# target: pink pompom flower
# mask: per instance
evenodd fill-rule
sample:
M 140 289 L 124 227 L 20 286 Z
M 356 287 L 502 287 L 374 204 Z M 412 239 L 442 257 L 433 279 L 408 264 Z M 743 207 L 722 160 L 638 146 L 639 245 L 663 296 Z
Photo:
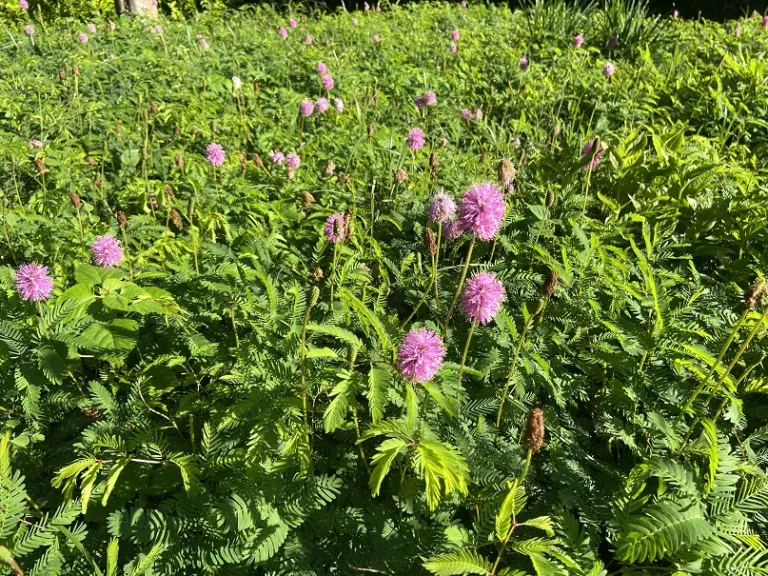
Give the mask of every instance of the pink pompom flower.
M 358 24 L 358 19 L 353 17 L 351 21 L 354 26 L 357 26 Z
M 288 34 L 288 33 L 287 29 L 281 26 L 280 28 L 279 26 L 279 33 L 282 38 L 287 38 Z
M 305 99 L 300 102 L 299 109 L 300 113 L 305 117 L 311 116 L 314 110 L 314 105 L 312 101 L 308 99 Z
M 418 151 L 424 146 L 425 142 L 425 137 L 424 133 L 421 129 L 417 128 L 412 128 L 409 132 L 407 139 L 407 143 L 410 149 L 414 151 Z
M 443 234 L 446 238 L 450 240 L 454 240 L 460 238 L 464 234 L 465 230 L 464 225 L 461 220 L 457 218 L 448 222 L 444 224 L 443 229 Z
M 603 144 L 598 144 L 598 139 L 593 139 L 586 143 L 582 150 L 582 156 L 592 155 L 592 157 L 590 161 L 585 164 L 584 169 L 587 170 L 596 168 L 599 164 L 604 151 L 602 145 Z M 598 147 L 596 151 L 595 150 L 596 143 Z
M 27 0 L 19 0 L 19 5 L 20 9 L 24 10 L 28 10 L 29 9 L 29 5 Z
M 214 142 L 208 145 L 206 149 L 206 158 L 209 163 L 214 166 L 221 166 L 224 162 L 226 154 L 222 146 Z
M 427 209 L 428 218 L 430 222 L 443 223 L 452 220 L 456 213 L 456 203 L 449 195 L 441 191 L 435 194 Z
M 458 48 L 456 44 L 452 42 L 450 45 L 450 52 L 453 54 L 457 53 Z
M 118 240 L 114 236 L 104 235 L 96 238 L 92 245 L 91 250 L 94 262 L 99 266 L 104 267 L 111 267 L 119 265 L 123 258 L 123 251 Z
M 54 286 L 53 279 L 49 276 L 47 267 L 33 263 L 20 265 L 16 271 L 16 289 L 22 299 L 32 302 L 37 302 L 45 300 L 50 297 Z
M 310 35 L 306 35 L 305 40 L 305 44 L 307 45 L 311 45 L 313 41 L 312 37 Z
M 672 16 L 675 20 L 676 19 L 679 17 L 679 13 L 677 9 L 675 9 L 672 14 Z
M 463 193 L 459 211 L 459 218 L 462 222 L 465 230 L 476 235 L 478 239 L 486 241 L 494 238 L 500 229 L 506 212 L 506 205 L 503 194 L 491 183 L 486 181 L 478 184 L 473 184 L 468 190 Z
M 346 224 L 344 215 L 341 213 L 334 213 L 327 218 L 324 230 L 324 235 L 328 241 L 334 244 L 343 241 L 346 237 Z
M 519 66 L 522 71 L 526 71 L 529 67 L 529 60 L 525 57 L 521 57 L 519 61 Z
M 615 73 L 615 68 L 614 64 L 610 62 L 606 62 L 603 68 L 603 75 L 607 78 L 611 78 Z
M 321 97 L 316 101 L 315 108 L 315 112 L 318 114 L 323 114 L 329 109 L 330 105 L 328 98 Z
M 297 28 L 298 24 L 296 20 L 292 18 L 290 18 L 288 24 L 289 22 L 289 27 L 293 29 Z
M 768 29 L 768 15 L 767 15 L 763 17 L 762 24 L 764 29 Z
M 467 8 L 468 6 L 468 2 L 467 4 L 466 0 L 462 0 L 461 5 L 462 8 Z
M 88 35 L 82 32 L 80 33 L 79 34 L 79 39 L 81 43 L 86 43 L 90 40 L 89 39 Z
M 461 297 L 463 311 L 466 317 L 470 322 L 475 321 L 480 325 L 484 325 L 491 321 L 497 314 L 505 297 L 504 288 L 493 273 L 481 272 L 475 274 L 467 281 Z
M 35 34 L 35 30 L 33 26 L 31 25 L 27 25 L 24 30 L 27 35 L 31 37 Z
M 463 108 L 461 112 L 462 118 L 466 120 L 470 120 L 473 118 L 473 114 L 471 110 L 467 108 Z
M 336 98 L 334 102 L 334 105 L 336 109 L 341 114 L 344 110 L 344 102 L 340 98 Z
M 334 86 L 334 81 L 333 77 L 329 74 L 323 74 L 321 78 L 321 82 L 322 88 L 326 90 L 326 91 L 330 91 Z
M 300 156 L 294 152 L 287 154 L 286 159 L 286 165 L 288 169 L 293 170 L 297 169 L 300 165 Z
M 397 350 L 398 363 L 402 376 L 407 380 L 415 382 L 427 382 L 433 379 L 436 373 L 442 368 L 446 350 L 441 338 L 436 332 L 422 328 L 412 330 L 404 337 L 402 345 Z
M 456 41 L 460 39 L 460 32 L 458 29 L 454 29 L 451 34 L 452 40 Z
M 285 156 L 281 151 L 274 149 L 271 152 L 270 157 L 273 164 L 280 165 L 285 161 Z
M 381 39 L 379 35 L 377 34 L 378 35 L 374 35 L 372 41 L 377 44 L 380 43 Z
M 96 34 L 97 29 L 96 28 L 95 24 L 91 23 L 90 22 L 87 26 L 88 31 L 92 34 Z
M 316 69 L 319 74 L 326 74 L 328 71 L 326 64 L 320 61 L 317 65 Z
M 584 38 L 582 34 L 579 34 L 574 37 L 573 41 L 573 45 L 575 48 L 579 48 L 583 45 L 584 41 Z

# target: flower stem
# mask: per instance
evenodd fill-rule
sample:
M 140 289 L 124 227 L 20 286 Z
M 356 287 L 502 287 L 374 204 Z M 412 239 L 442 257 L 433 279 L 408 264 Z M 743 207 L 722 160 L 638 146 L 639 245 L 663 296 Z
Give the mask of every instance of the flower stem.
M 457 303 L 466 278 L 467 273 L 476 239 L 477 238 L 473 235 L 468 249 L 466 258 L 457 288 L 457 289 L 451 304 L 443 326 L 442 336 L 445 337 L 449 323 Z
M 510 368 L 510 371 L 506 382 L 503 391 L 497 415 L 496 426 L 499 427 L 505 402 L 516 368 L 516 364 L 525 341 L 526 335 L 538 311 L 529 316 L 524 326 L 514 353 Z
M 433 258 L 433 267 L 434 287 L 436 303 L 436 308 L 439 309 L 440 304 L 439 300 L 438 283 L 438 265 L 439 261 L 441 240 L 443 223 L 440 221 L 438 228 L 438 234 L 436 248 L 436 252 Z
M 329 279 L 330 289 L 330 304 L 331 312 L 333 311 L 334 295 L 335 281 L 335 277 L 336 269 L 338 261 L 338 243 L 334 243 L 334 251 L 332 267 L 331 274 Z
M 475 327 L 477 323 L 477 319 L 474 317 L 470 326 L 465 344 L 462 355 L 461 363 L 458 378 L 458 383 L 460 387 L 462 378 L 465 366 L 466 359 L 470 343 Z
M 313 476 L 313 467 L 311 464 L 312 457 L 311 448 L 311 442 L 310 438 L 311 434 L 308 415 L 308 397 L 306 379 L 306 344 L 307 328 L 309 321 L 310 313 L 314 299 L 310 297 L 306 308 L 302 326 L 300 354 L 301 360 L 301 387 L 302 403 L 303 419 L 306 435 L 306 441 L 309 448 L 310 468 L 310 472 Z
M 40 322 L 46 340 L 50 340 L 50 336 L 47 325 L 45 321 L 44 313 L 42 305 L 42 302 L 38 301 L 37 304 Z

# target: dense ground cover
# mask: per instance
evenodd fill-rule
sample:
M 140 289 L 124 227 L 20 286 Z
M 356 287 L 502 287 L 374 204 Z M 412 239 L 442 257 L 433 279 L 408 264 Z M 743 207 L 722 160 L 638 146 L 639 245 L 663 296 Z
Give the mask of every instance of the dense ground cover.
M 0 51 L 1 222 L 0 375 L 4 423 L 0 442 L 0 557 L 18 574 L 541 574 L 763 574 L 768 573 L 766 371 L 766 178 L 768 33 L 758 17 L 731 26 L 646 18 L 641 10 L 615 2 L 603 10 L 576 11 L 556 3 L 524 11 L 439 4 L 335 15 L 278 14 L 269 10 L 202 15 L 197 22 L 39 22 L 24 14 L 12 23 Z M 460 221 L 450 220 L 450 201 L 431 205 L 440 189 L 459 204 Z

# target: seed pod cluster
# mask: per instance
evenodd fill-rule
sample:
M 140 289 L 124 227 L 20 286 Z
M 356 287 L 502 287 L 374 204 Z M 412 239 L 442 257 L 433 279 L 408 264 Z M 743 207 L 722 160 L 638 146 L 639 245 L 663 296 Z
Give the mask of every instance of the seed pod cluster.
M 430 153 L 429 162 L 432 178 L 437 178 L 439 174 L 439 161 L 436 153 L 434 151 Z
M 516 171 L 513 164 L 510 160 L 505 158 L 500 161 L 498 167 L 498 175 L 499 181 L 503 187 L 508 187 L 510 183 L 514 181 L 516 177 Z
M 543 445 L 545 430 L 543 412 L 540 408 L 534 408 L 529 412 L 523 436 L 523 445 L 534 453 L 538 452 Z
M 397 183 L 401 183 L 408 179 L 408 174 L 401 168 L 399 169 L 398 169 L 395 175 L 395 179 Z
M 756 305 L 764 306 L 766 295 L 768 292 L 768 281 L 764 278 L 759 278 L 745 291 L 745 304 L 748 310 L 754 309 Z
M 329 177 L 333 175 L 335 171 L 336 167 L 334 163 L 331 159 L 329 159 L 326 164 L 325 171 L 325 175 Z
M 543 287 L 543 291 L 546 297 L 549 298 L 554 295 L 557 290 L 559 281 L 559 275 L 555 270 L 551 270 L 548 275 Z
M 181 217 L 179 213 L 176 209 L 172 209 L 170 213 L 170 219 L 174 226 L 179 230 L 183 230 L 183 222 Z
M 79 210 L 81 205 L 81 199 L 77 193 L 73 191 L 69 191 L 69 197 L 73 206 L 75 210 Z
M 127 219 L 126 214 L 122 211 L 118 211 L 116 215 L 119 227 L 123 229 L 126 227 L 127 223 Z
M 433 231 L 429 227 L 425 228 L 424 237 L 425 247 L 428 253 L 433 256 L 437 254 L 437 245 L 435 235 Z

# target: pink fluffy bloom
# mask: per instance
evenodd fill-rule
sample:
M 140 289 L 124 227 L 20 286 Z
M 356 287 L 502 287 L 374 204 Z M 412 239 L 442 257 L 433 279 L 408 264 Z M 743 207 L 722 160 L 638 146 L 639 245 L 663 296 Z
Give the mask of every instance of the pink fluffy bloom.
M 503 286 L 496 278 L 495 274 L 487 272 L 481 272 L 473 275 L 466 283 L 462 296 L 462 308 L 468 321 L 476 321 L 481 325 L 485 325 L 496 316 L 505 297 L 505 292 Z
M 461 220 L 457 218 L 448 222 L 444 224 L 443 229 L 443 234 L 446 238 L 450 240 L 454 240 L 460 238 L 464 234 L 465 230 L 464 226 Z
M 327 240 L 332 243 L 337 243 L 343 241 L 346 236 L 346 224 L 344 216 L 342 213 L 334 213 L 327 218 L 324 230 L 324 234 Z
M 379 35 L 378 34 L 373 36 L 373 42 L 376 43 L 380 43 L 381 39 Z
M 334 102 L 334 105 L 337 111 L 340 113 L 344 111 L 344 103 L 341 99 L 337 98 L 336 98 Z
M 432 106 L 432 105 L 436 104 L 437 100 L 436 95 L 433 91 L 428 91 L 425 96 L 425 101 L 427 106 Z
M 123 252 L 119 242 L 115 237 L 107 235 L 96 237 L 92 245 L 91 250 L 93 257 L 95 263 L 102 267 L 111 267 L 119 265 L 123 257 Z
M 461 5 L 462 8 L 467 8 L 468 6 L 466 0 L 462 0 Z
M 442 368 L 446 350 L 441 338 L 436 332 L 422 328 L 412 330 L 404 337 L 402 345 L 397 350 L 398 363 L 403 378 L 416 382 L 427 382 L 433 379 L 436 373 Z
M 288 33 L 287 29 L 281 26 L 279 29 L 279 33 L 282 38 L 287 38 L 288 34 Z
M 459 211 L 459 218 L 462 222 L 465 230 L 475 234 L 480 240 L 490 240 L 495 237 L 502 225 L 506 210 L 506 205 L 503 194 L 491 183 L 486 181 L 479 184 L 473 184 L 468 190 L 463 193 Z
M 443 192 L 439 192 L 434 195 L 432 200 L 427 209 L 428 218 L 430 222 L 447 222 L 454 218 L 456 211 L 456 205 L 454 200 L 448 195 Z
M 516 137 L 513 142 L 514 147 L 516 148 L 520 148 L 521 144 L 521 141 L 519 137 Z
M 95 25 L 91 23 L 90 23 L 86 25 L 88 30 L 91 34 L 95 34 L 97 30 Z
M 321 82 L 322 88 L 326 90 L 326 91 L 330 91 L 334 86 L 334 81 L 333 77 L 329 74 L 323 74 L 321 78 Z
M 483 119 L 484 115 L 482 110 L 481 108 L 477 108 L 475 112 L 475 119 L 479 121 Z
M 300 113 L 305 117 L 311 116 L 314 110 L 314 105 L 312 101 L 307 99 L 305 99 L 300 102 L 299 109 Z
M 468 108 L 464 108 L 461 112 L 462 118 L 466 120 L 471 120 L 473 117 L 472 111 Z
M 460 36 L 460 33 L 458 29 L 454 29 L 451 34 L 452 40 L 456 41 L 459 40 Z
M 585 170 L 592 169 L 596 168 L 599 164 L 603 153 L 603 149 L 602 144 L 598 144 L 598 147 L 592 158 L 584 167 Z M 595 146 L 598 141 L 597 139 L 593 139 L 588 142 L 582 149 L 582 156 L 592 155 L 595 148 Z
M 297 28 L 298 25 L 296 20 L 292 18 L 290 19 L 289 20 L 289 27 L 293 29 Z
M 450 45 L 450 52 L 453 54 L 457 53 L 458 48 L 456 44 L 452 42 Z
M 573 46 L 577 48 L 579 48 L 583 45 L 584 41 L 584 38 L 582 34 L 579 34 L 574 37 L 573 42 Z
M 280 165 L 285 161 L 285 157 L 283 153 L 278 150 L 274 149 L 271 152 L 270 157 L 273 164 Z
M 89 40 L 89 36 L 84 33 L 80 32 L 82 33 L 79 33 L 79 39 L 81 42 L 82 43 L 87 43 Z
M 311 36 L 309 35 L 308 34 L 305 38 L 305 44 L 307 45 L 311 45 L 313 41 Z
M 612 77 L 615 73 L 615 65 L 610 62 L 606 62 L 603 68 L 603 75 L 608 78 Z
M 205 38 L 201 36 L 197 36 L 196 38 L 196 42 L 202 49 L 207 50 L 210 48 L 209 44 Z
M 16 272 L 16 289 L 22 299 L 33 302 L 42 301 L 50 297 L 54 286 L 53 279 L 49 276 L 47 267 L 33 263 L 20 265 Z
M 526 57 L 522 57 L 519 61 L 519 66 L 522 71 L 526 71 L 528 69 L 529 65 L 529 61 Z
M 414 151 L 417 151 L 423 147 L 425 143 L 425 137 L 424 133 L 421 129 L 417 128 L 413 128 L 409 133 L 407 139 L 407 143 L 410 149 Z
M 289 153 L 286 157 L 286 164 L 287 168 L 293 170 L 297 169 L 300 165 L 300 156 L 295 153 Z
M 42 141 L 38 140 L 29 140 L 28 143 L 29 148 L 42 148 L 44 147 L 44 143 Z
M 27 25 L 24 30 L 27 35 L 29 36 L 33 36 L 35 32 L 35 30 L 33 26 L 29 25 Z
M 320 61 L 317 65 L 316 69 L 319 74 L 326 74 L 328 71 L 326 64 Z
M 378 4 L 376 7 L 376 12 L 381 12 L 381 8 Z
M 323 114 L 329 109 L 330 105 L 328 98 L 320 97 L 317 101 L 315 105 L 315 112 L 318 114 Z
M 679 15 L 679 14 L 678 10 L 675 9 L 672 14 L 672 17 L 675 19 L 677 19 Z
M 354 26 L 357 26 L 358 24 L 358 19 L 353 17 L 351 21 Z
M 23 10 L 27 10 L 29 9 L 29 5 L 27 0 L 19 0 L 19 7 Z
M 763 28 L 768 28 L 768 15 L 766 15 L 765 17 L 764 15 L 762 22 Z
M 208 145 L 206 151 L 206 158 L 208 162 L 214 166 L 221 166 L 224 162 L 226 154 L 222 146 L 214 142 Z

